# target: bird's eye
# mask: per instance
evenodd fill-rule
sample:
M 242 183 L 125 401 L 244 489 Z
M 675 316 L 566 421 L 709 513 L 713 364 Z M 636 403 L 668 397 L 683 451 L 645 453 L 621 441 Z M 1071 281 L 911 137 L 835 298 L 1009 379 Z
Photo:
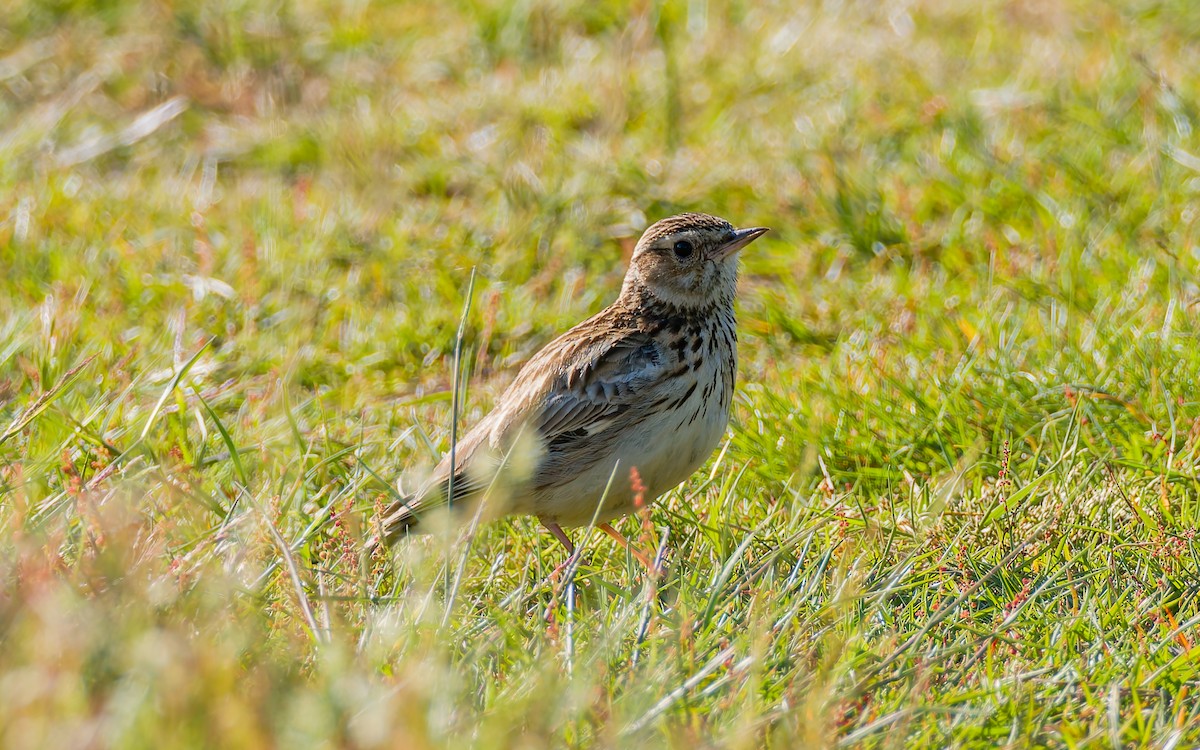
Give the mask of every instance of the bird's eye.
M 673 249 L 675 256 L 679 259 L 686 259 L 692 256 L 694 249 L 691 242 L 684 240 L 680 240 L 675 243 Z

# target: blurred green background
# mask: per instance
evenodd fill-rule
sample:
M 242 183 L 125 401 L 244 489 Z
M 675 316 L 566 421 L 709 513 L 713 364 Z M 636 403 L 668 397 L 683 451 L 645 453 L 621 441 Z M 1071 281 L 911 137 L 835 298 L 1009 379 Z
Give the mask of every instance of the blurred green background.
M 519 746 L 1190 746 L 1200 742 L 1195 704 L 1200 433 L 1197 264 L 1200 260 L 1200 6 L 1187 0 L 799 2 L 157 2 L 0 0 L 0 743 L 10 747 Z M 359 560 L 358 546 L 398 481 L 411 489 L 448 445 L 454 337 L 468 299 L 464 425 L 474 424 L 532 352 L 615 297 L 632 244 L 648 223 L 685 209 L 775 230 L 746 253 L 739 311 L 742 367 L 728 443 L 707 467 L 652 511 L 650 545 L 665 533 L 672 567 L 656 582 L 610 543 L 590 536 L 576 601 L 548 576 L 562 555 L 528 518 L 487 527 L 471 540 L 406 542 L 393 560 Z

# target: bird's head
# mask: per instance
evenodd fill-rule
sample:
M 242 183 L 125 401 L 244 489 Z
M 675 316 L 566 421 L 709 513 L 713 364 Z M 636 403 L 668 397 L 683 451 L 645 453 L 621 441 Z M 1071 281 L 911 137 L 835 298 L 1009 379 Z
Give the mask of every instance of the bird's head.
M 623 293 L 646 292 L 677 308 L 698 309 L 724 304 L 731 305 L 736 292 L 738 252 L 769 229 L 760 227 L 735 229 L 728 221 L 702 213 L 686 213 L 658 221 L 646 230 L 637 244 L 625 280 Z

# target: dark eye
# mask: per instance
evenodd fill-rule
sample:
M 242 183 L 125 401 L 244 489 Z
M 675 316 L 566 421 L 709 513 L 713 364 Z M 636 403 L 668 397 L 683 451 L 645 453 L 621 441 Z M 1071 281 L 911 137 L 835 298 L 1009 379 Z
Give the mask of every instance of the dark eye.
M 673 249 L 675 256 L 679 259 L 686 259 L 692 256 L 694 249 L 691 242 L 684 240 L 680 240 L 675 243 Z

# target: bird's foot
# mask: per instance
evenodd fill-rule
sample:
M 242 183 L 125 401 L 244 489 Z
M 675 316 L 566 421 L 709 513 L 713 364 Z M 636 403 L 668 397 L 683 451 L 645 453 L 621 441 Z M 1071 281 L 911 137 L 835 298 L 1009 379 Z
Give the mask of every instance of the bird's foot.
M 648 554 L 632 543 L 609 523 L 600 523 L 597 527 L 613 538 L 616 542 L 626 550 L 646 568 L 647 572 L 657 578 L 662 572 L 662 567 L 656 564 L 653 554 Z

